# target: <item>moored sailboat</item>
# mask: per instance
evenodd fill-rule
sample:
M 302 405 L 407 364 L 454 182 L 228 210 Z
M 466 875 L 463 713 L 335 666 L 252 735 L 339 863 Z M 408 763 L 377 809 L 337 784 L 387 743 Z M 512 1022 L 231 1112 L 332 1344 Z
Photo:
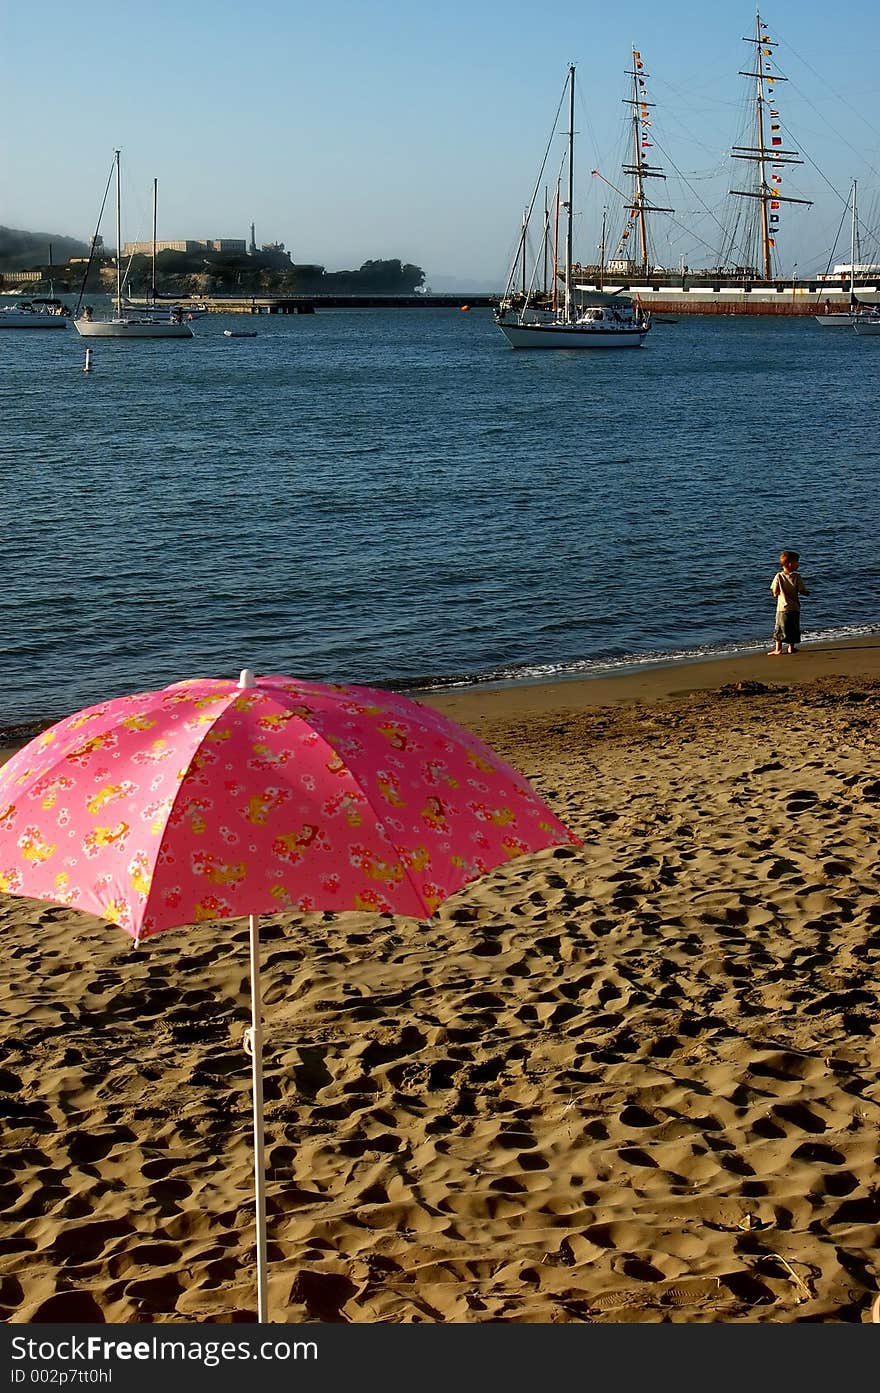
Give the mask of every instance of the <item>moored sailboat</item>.
M 626 297 L 595 296 L 577 301 L 574 294 L 572 267 L 574 176 L 574 128 L 575 66 L 570 65 L 567 78 L 569 122 L 567 136 L 567 183 L 564 294 L 559 304 L 555 257 L 552 295 L 538 294 L 535 289 L 537 260 L 531 283 L 526 285 L 526 238 L 540 178 L 528 212 L 524 219 L 520 244 L 504 295 L 495 314 L 495 321 L 512 347 L 542 349 L 600 349 L 640 347 L 650 328 L 650 319 Z M 523 268 L 523 291 L 515 295 L 512 286 L 520 260 Z M 545 248 L 549 229 L 549 218 L 545 207 L 544 228 Z
M 823 327 L 842 328 L 851 328 L 864 325 L 867 333 L 880 332 L 880 309 L 875 306 L 862 305 L 855 293 L 855 285 L 858 239 L 857 193 L 857 182 L 854 178 L 852 185 L 851 200 L 852 215 L 849 278 L 849 305 L 845 311 L 839 311 L 829 308 L 823 313 L 815 316 L 816 322 Z
M 0 308 L 0 329 L 9 330 L 53 330 L 66 328 L 69 312 L 58 299 L 51 298 L 25 301 L 20 304 Z
M 132 311 L 124 306 L 122 287 L 121 189 L 120 150 L 115 150 L 114 157 L 116 196 L 116 291 L 113 317 L 96 319 L 88 306 L 73 322 L 80 336 L 91 338 L 138 339 L 192 339 L 193 333 L 181 310 L 175 307 L 161 314 Z M 154 201 L 154 247 L 155 243 L 155 205 Z

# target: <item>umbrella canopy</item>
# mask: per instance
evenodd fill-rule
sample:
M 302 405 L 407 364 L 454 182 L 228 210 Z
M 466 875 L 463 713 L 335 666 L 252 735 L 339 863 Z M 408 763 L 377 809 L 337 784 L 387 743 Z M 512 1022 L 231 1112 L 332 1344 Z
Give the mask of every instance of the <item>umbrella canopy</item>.
M 250 916 L 251 1026 L 244 1041 L 252 1066 L 258 1320 L 268 1320 L 266 1219 L 262 1084 L 262 1029 L 258 916 L 264 912 L 356 909 L 425 918 L 466 883 L 507 859 L 562 843 L 580 844 L 520 775 L 472 735 L 435 711 L 392 693 L 356 686 L 309 683 L 282 676 L 257 678 L 246 669 L 238 682 L 201 678 L 96 705 L 63 720 L 29 743 L 0 769 L 0 890 L 71 906 L 119 924 L 135 941 L 185 923 Z
M 71 715 L 30 742 L 0 769 L 0 889 L 82 909 L 114 922 L 138 940 L 177 925 L 265 912 L 359 909 L 425 918 L 460 887 L 505 860 L 560 843 L 578 842 L 520 776 L 473 736 L 439 713 L 393 693 L 354 686 L 300 682 L 290 677 L 248 677 L 255 685 L 203 678 L 108 701 Z

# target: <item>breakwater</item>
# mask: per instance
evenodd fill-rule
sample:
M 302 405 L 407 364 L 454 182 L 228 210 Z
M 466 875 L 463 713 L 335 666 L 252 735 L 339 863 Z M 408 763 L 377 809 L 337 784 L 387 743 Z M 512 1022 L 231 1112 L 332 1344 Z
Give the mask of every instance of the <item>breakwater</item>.
M 494 307 L 499 301 L 499 295 L 414 294 L 410 295 L 371 295 L 271 296 L 218 296 L 194 297 L 191 302 L 201 310 L 214 313 L 229 313 L 282 315 L 311 314 L 320 309 L 337 308 L 449 308 Z

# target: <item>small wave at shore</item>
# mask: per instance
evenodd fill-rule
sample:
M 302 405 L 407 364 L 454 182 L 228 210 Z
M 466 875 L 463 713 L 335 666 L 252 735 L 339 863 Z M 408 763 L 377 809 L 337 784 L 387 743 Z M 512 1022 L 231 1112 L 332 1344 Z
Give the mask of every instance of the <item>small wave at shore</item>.
M 639 671 L 749 655 L 766 648 L 767 636 L 723 645 L 709 645 L 682 650 L 652 651 L 586 658 L 579 661 L 502 667 L 480 673 L 416 679 L 380 684 L 400 691 L 429 693 L 478 687 L 503 687 L 559 681 L 629 675 Z M 880 626 L 848 626 L 805 633 L 803 641 L 805 645 L 846 641 L 880 634 Z
M 363 685 L 405 693 L 415 698 L 419 695 L 468 690 L 540 685 L 546 683 L 632 675 L 638 672 L 739 657 L 762 651 L 766 646 L 767 638 L 750 641 L 678 650 L 644 652 L 586 658 L 577 662 L 515 665 L 478 672 L 410 678 L 398 680 L 376 679 Z M 20 719 L 6 720 L 0 714 L 0 747 L 22 744 L 70 712 L 47 712 Z M 880 636 L 880 626 L 849 626 L 804 632 L 804 643 L 806 647 Z

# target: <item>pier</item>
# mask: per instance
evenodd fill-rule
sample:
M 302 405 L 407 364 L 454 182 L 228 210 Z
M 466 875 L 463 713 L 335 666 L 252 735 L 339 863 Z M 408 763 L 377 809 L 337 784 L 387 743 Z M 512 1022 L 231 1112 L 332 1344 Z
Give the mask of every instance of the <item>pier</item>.
M 282 296 L 196 296 L 180 303 L 209 312 L 281 315 L 312 314 L 321 309 L 340 308 L 463 308 L 492 308 L 498 304 L 499 295 L 414 294 L 401 296 L 362 295 Z

